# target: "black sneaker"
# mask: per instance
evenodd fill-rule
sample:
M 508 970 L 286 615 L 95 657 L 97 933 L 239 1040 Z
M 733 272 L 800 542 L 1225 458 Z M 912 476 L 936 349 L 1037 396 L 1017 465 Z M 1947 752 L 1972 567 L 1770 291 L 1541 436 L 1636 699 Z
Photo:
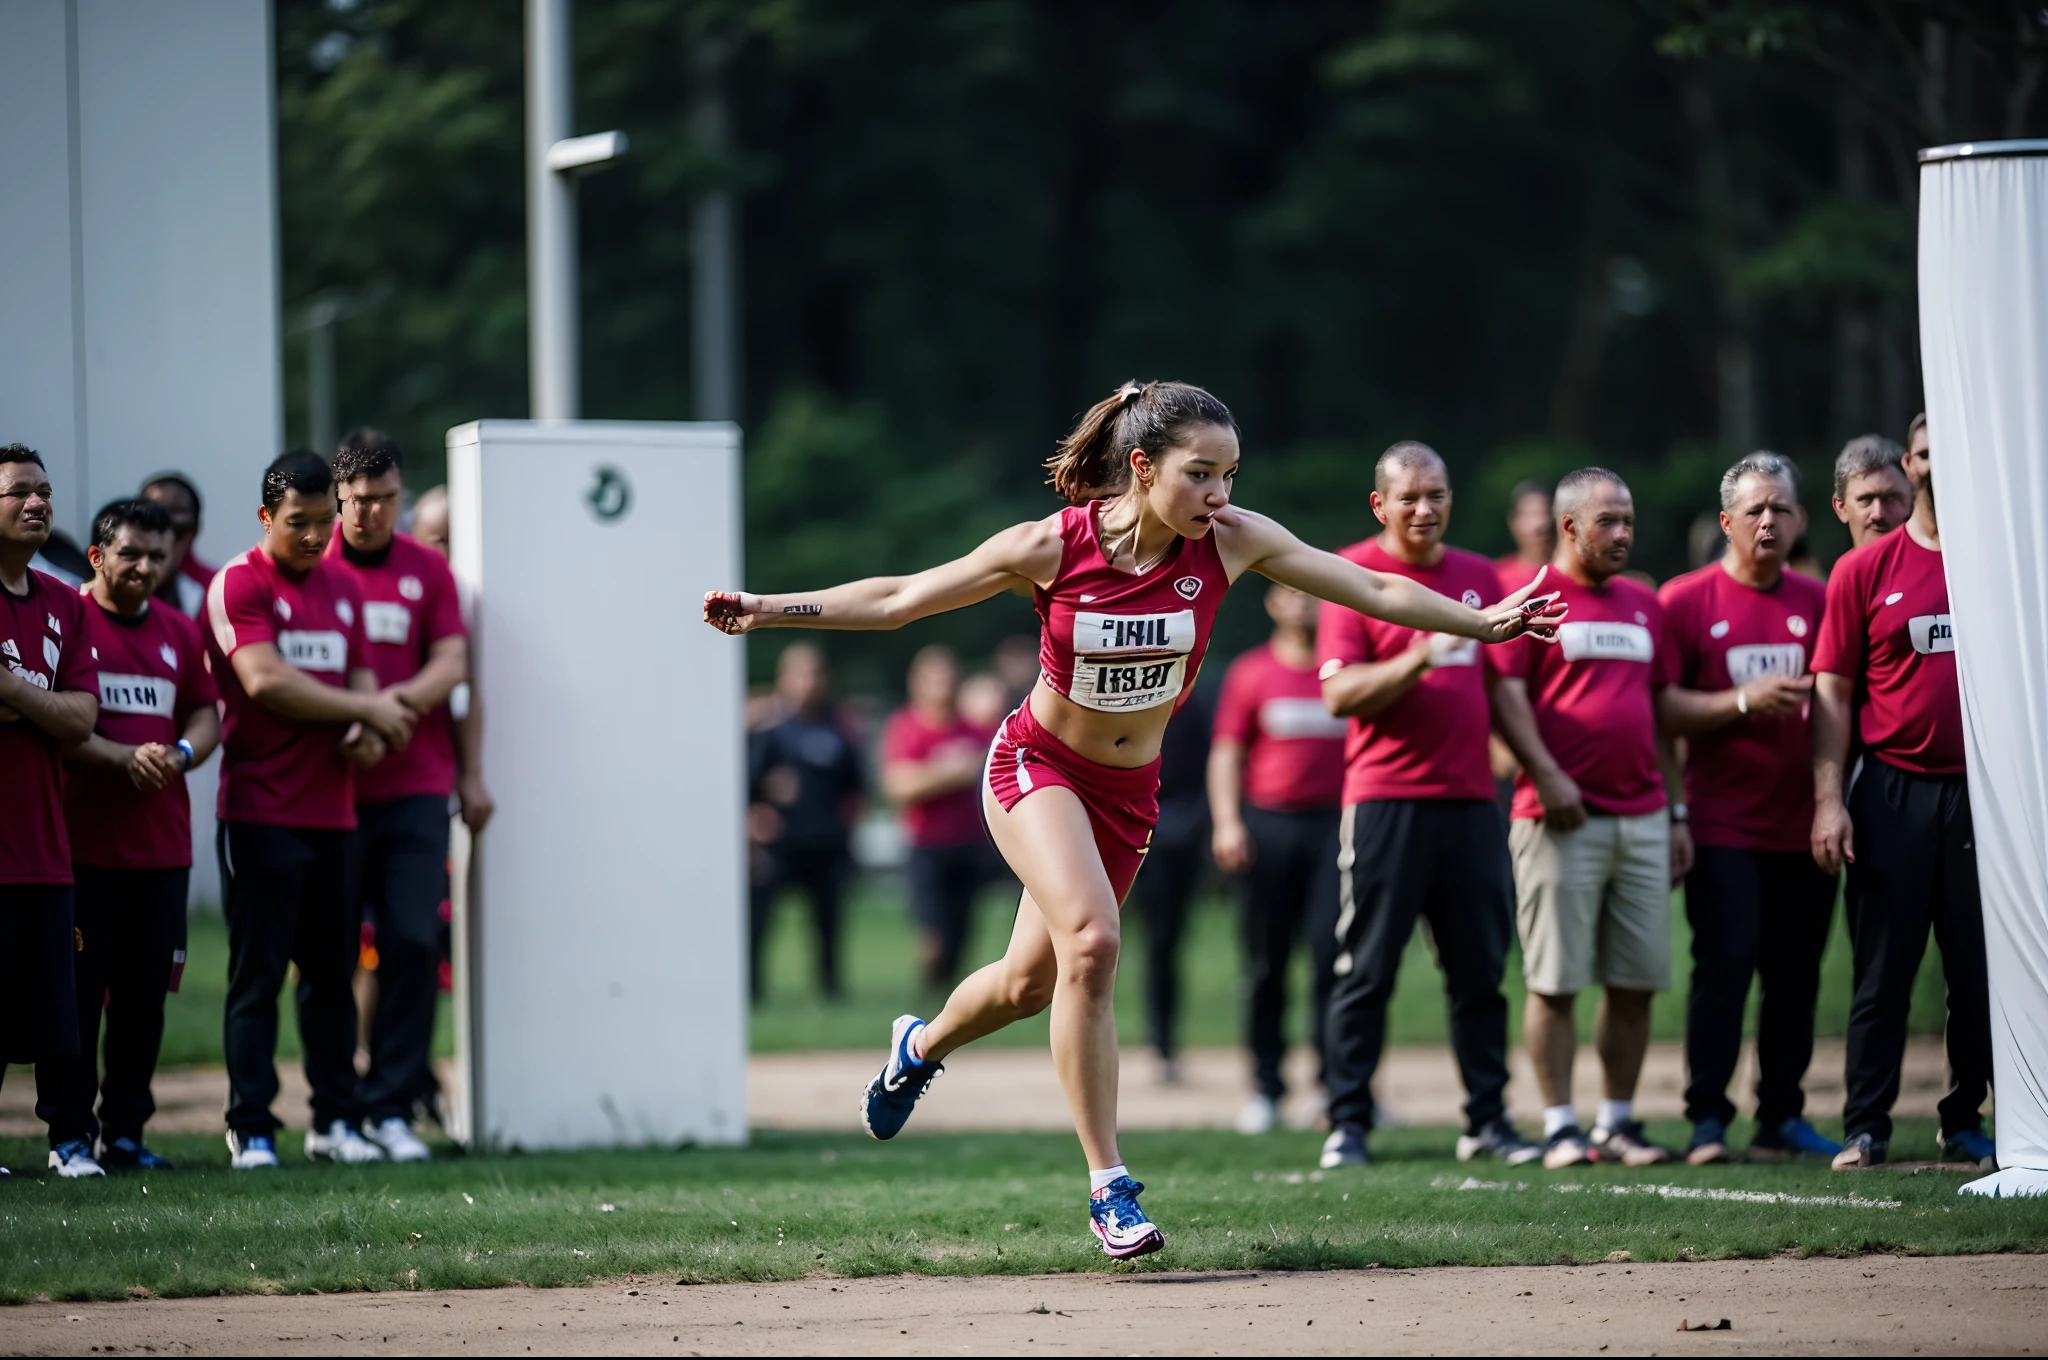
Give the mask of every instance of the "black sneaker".
M 1371 1160 L 1367 1145 L 1367 1129 L 1363 1124 L 1346 1121 L 1338 1124 L 1326 1138 L 1319 1160 L 1319 1166 L 1324 1170 L 1368 1165 Z
M 1846 1140 L 1842 1151 L 1835 1156 L 1832 1162 L 1832 1169 L 1839 1171 L 1871 1168 L 1886 1162 L 1887 1144 L 1866 1131 Z
M 1507 1165 L 1518 1166 L 1541 1157 L 1544 1149 L 1523 1138 L 1507 1118 L 1501 1117 L 1483 1126 L 1477 1134 L 1461 1135 L 1457 1141 L 1456 1154 L 1460 1162 L 1470 1161 L 1484 1153 Z

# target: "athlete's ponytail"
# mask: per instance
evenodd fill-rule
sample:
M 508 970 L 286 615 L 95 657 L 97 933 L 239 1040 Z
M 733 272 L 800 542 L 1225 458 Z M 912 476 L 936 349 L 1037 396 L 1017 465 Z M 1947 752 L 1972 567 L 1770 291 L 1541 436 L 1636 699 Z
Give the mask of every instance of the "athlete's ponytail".
M 1196 428 L 1213 425 L 1236 430 L 1234 419 L 1225 405 L 1203 389 L 1185 383 L 1162 381 L 1141 384 L 1131 380 L 1088 410 L 1046 463 L 1049 484 L 1074 505 L 1126 490 L 1130 477 L 1129 452 L 1138 448 L 1155 458 L 1181 441 Z

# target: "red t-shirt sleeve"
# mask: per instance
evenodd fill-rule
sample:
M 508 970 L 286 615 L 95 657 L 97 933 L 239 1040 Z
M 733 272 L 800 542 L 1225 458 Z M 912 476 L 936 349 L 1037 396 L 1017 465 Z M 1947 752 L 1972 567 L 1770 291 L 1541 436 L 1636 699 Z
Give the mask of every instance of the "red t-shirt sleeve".
M 1317 642 L 1318 655 L 1326 662 L 1333 660 L 1348 666 L 1378 659 L 1364 616 L 1341 605 L 1325 602 L 1320 606 Z
M 55 691 L 98 691 L 98 667 L 94 628 L 88 612 L 82 605 L 83 597 L 66 593 L 70 607 L 66 627 L 69 640 L 61 647 L 53 681 Z
M 180 682 L 176 705 L 181 730 L 185 718 L 202 707 L 213 706 L 219 699 L 217 684 L 211 672 L 204 663 L 203 652 L 194 629 L 180 632 Z
M 349 606 L 346 624 L 346 637 L 348 653 L 347 670 L 372 669 L 374 665 L 369 651 L 364 622 L 365 606 L 360 593 L 351 580 L 344 583 L 343 588 L 337 591 L 337 600 L 347 600 Z
M 1214 740 L 1249 744 L 1255 732 L 1258 707 L 1258 696 L 1255 691 L 1255 653 L 1248 653 L 1233 662 L 1226 675 L 1219 698 L 1213 730 Z
M 450 568 L 435 555 L 430 568 L 429 599 L 424 621 L 424 637 L 429 644 L 451 636 L 467 636 L 458 588 Z
M 218 574 L 210 585 L 207 604 L 207 621 L 222 655 L 230 658 L 243 646 L 277 642 L 272 612 L 274 603 L 271 593 L 265 589 L 254 568 L 244 564 L 236 564 Z
M 1681 662 L 1679 650 L 1674 642 L 1668 616 L 1661 607 L 1653 604 L 1650 612 L 1652 616 L 1651 632 L 1653 640 L 1652 689 L 1656 691 L 1679 682 L 1681 675 Z
M 1860 560 L 1839 562 L 1827 584 L 1811 667 L 1816 672 L 1854 678 L 1863 671 L 1865 638 L 1857 602 L 1866 594 Z

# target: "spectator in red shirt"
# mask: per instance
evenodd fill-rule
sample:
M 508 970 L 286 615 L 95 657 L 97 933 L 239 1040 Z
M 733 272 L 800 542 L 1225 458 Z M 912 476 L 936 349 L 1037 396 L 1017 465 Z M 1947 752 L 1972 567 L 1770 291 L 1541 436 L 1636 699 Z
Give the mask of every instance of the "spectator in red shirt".
M 151 598 L 168 561 L 173 532 L 170 516 L 152 501 L 135 499 L 111 502 L 96 515 L 88 555 L 94 574 L 85 591 L 99 669 L 100 705 L 93 735 L 67 755 L 65 809 L 74 875 L 79 1055 L 37 1068 L 40 1101 L 55 1110 L 49 1132 L 59 1167 L 87 1175 L 98 1143 L 97 1165 L 119 1169 L 163 1169 L 169 1164 L 142 1144 L 143 1127 L 155 1110 L 150 1088 L 163 1034 L 165 998 L 183 973 L 192 842 L 186 772 L 208 759 L 220 742 L 216 687 L 206 669 L 198 627 L 173 606 Z M 106 1015 L 105 1074 L 100 1073 L 100 1025 Z
M 349 836 L 356 826 L 354 771 L 408 745 L 418 717 L 397 696 L 381 691 L 366 646 L 363 599 L 345 572 L 322 559 L 337 518 L 332 472 L 320 455 L 301 449 L 279 456 L 263 475 L 262 541 L 221 568 L 208 589 L 206 624 L 209 665 L 222 694 L 224 743 L 217 836 L 231 954 L 224 1045 L 230 1083 L 229 1142 L 235 1169 L 275 1167 L 277 996 L 292 963 L 299 967 L 298 1022 L 315 1119 L 305 1144 L 309 1158 L 353 1162 L 381 1160 L 384 1151 L 357 1132 L 362 1113 L 354 1056 L 357 1016 L 351 986 L 358 941 L 347 885 Z
M 1899 1084 L 1913 983 L 1931 927 L 1940 948 L 1947 991 L 1946 1041 L 1953 1085 L 1938 1105 L 1942 1153 L 1995 1169 L 1995 1145 L 1982 1129 L 1981 1107 L 1990 1087 L 1992 1059 L 1986 955 L 1966 772 L 1959 683 L 1924 415 L 1913 423 L 1904 468 L 1915 490 L 1914 512 L 1902 529 L 1854 549 L 1835 563 L 1815 656 L 1813 858 L 1830 875 L 1847 865 L 1845 907 L 1853 957 L 1854 990 L 1847 1035 L 1845 1142 L 1836 1169 L 1867 1167 L 1885 1161 Z M 1852 722 L 1864 757 L 1848 772 Z
M 414 1103 L 436 1093 L 430 1053 L 438 995 L 442 903 L 448 898 L 449 806 L 457 784 L 457 748 L 448 699 L 468 675 L 468 638 L 452 573 L 445 559 L 396 529 L 402 482 L 402 454 L 386 434 L 363 428 L 343 438 L 332 468 L 342 510 L 340 529 L 329 541 L 324 560 L 350 578 L 361 598 L 368 662 L 382 690 L 418 717 L 409 745 L 355 774 L 357 912 L 375 934 L 376 986 L 369 1038 L 370 1063 L 362 1085 L 363 1134 L 397 1161 L 427 1161 L 430 1151 L 410 1125 Z
M 195 620 L 204 606 L 206 589 L 216 572 L 190 552 L 202 526 L 202 502 L 195 484 L 182 473 L 167 470 L 145 481 L 139 492 L 141 498 L 160 505 L 170 515 L 173 531 L 170 560 L 158 583 L 156 596 Z
M 1485 651 L 1500 673 L 1493 691 L 1495 720 L 1521 763 L 1510 834 L 1528 995 L 1524 1026 L 1545 1109 L 1546 1166 L 1555 1169 L 1598 1157 L 1637 1167 L 1669 1160 L 1669 1152 L 1647 1141 L 1631 1103 L 1648 1043 L 1652 995 L 1670 985 L 1670 886 L 1690 869 L 1693 855 L 1674 744 L 1658 727 L 1654 698 L 1679 675 L 1656 594 L 1623 575 L 1634 538 L 1634 506 L 1627 484 L 1609 470 L 1586 467 L 1561 479 L 1555 497 L 1560 543 L 1546 587 L 1555 587 L 1570 610 L 1555 647 L 1524 641 Z M 1589 1145 L 1571 1104 L 1576 994 L 1597 982 L 1605 988 L 1595 1038 L 1603 1060 L 1604 1094 Z
M 1880 435 L 1870 434 L 1853 438 L 1843 448 L 1835 461 L 1832 506 L 1837 517 L 1849 528 L 1853 547 L 1861 547 L 1888 534 L 1906 521 L 1914 506 L 1914 490 L 1901 464 L 1906 452 L 1899 444 Z
M 884 795 L 897 805 L 910 846 L 907 868 L 911 913 L 919 932 L 919 958 L 925 984 L 933 990 L 948 990 L 956 980 L 976 894 L 988 877 L 987 840 L 974 790 L 994 731 L 969 725 L 955 706 L 961 673 L 951 649 L 937 644 L 920 649 L 910 664 L 907 680 L 909 703 L 890 716 L 883 731 L 881 784 Z
M 79 1052 L 74 967 L 73 873 L 62 799 L 61 754 L 90 737 L 98 708 L 96 670 L 86 609 L 78 593 L 27 565 L 51 535 L 54 495 L 40 455 L 19 443 L 0 447 L 0 788 L 5 788 L 5 834 L 0 836 L 0 1073 L 7 1063 L 64 1063 Z M 70 1170 L 59 1164 L 59 1175 L 93 1174 L 98 1168 Z M 53 1112 L 39 1102 L 39 1114 L 48 1120 Z
M 1679 677 L 1657 697 L 1664 730 L 1688 740 L 1685 786 L 1696 850 L 1685 891 L 1694 963 L 1686 1009 L 1687 1113 L 1694 1126 L 1687 1160 L 1697 1165 L 1729 1160 L 1728 1129 L 1737 1112 L 1725 1089 L 1735 1073 L 1751 980 L 1760 979 L 1756 1129 L 1748 1151 L 1753 1160 L 1839 1153 L 1803 1116 L 1802 1080 L 1811 1059 L 1820 968 L 1835 905 L 1836 878 L 1813 865 L 1808 839 L 1813 815 L 1808 716 L 1813 680 L 1806 663 L 1823 618 L 1824 588 L 1787 567 L 1788 556 L 1806 528 L 1794 465 L 1778 455 L 1761 451 L 1734 464 L 1721 479 L 1719 523 L 1728 543 L 1721 560 L 1672 580 L 1660 592 Z
M 1238 657 L 1226 672 L 1218 704 L 1206 775 L 1212 815 L 1212 857 L 1225 873 L 1244 875 L 1240 937 L 1243 959 L 1244 1029 L 1256 1090 L 1237 1120 L 1240 1132 L 1261 1133 L 1275 1128 L 1285 1090 L 1282 1072 L 1288 970 L 1296 943 L 1305 937 L 1310 963 L 1308 1034 L 1320 1068 L 1326 1069 L 1323 1029 L 1335 958 L 1338 891 L 1336 860 L 1346 723 L 1330 714 L 1323 701 L 1315 654 L 1319 600 L 1277 582 L 1266 591 L 1265 606 L 1275 625 L 1269 642 Z
M 1534 479 L 1523 479 L 1511 489 L 1507 524 L 1516 548 L 1514 552 L 1495 559 L 1494 565 L 1503 593 L 1511 593 L 1527 583 L 1553 559 L 1557 542 L 1552 490 L 1548 484 Z
M 1339 860 L 1341 894 L 1335 981 L 1326 1022 L 1332 1130 L 1320 1159 L 1324 1168 L 1363 1163 L 1375 1109 L 1370 1085 L 1384 1046 L 1385 1016 L 1404 951 L 1420 917 L 1427 917 L 1443 973 L 1452 1042 L 1468 1097 L 1458 1155 L 1467 1160 L 1483 1153 L 1515 1165 L 1539 1155 L 1506 1117 L 1508 1007 L 1500 986 L 1512 936 L 1513 878 L 1487 754 L 1489 715 L 1486 672 L 1476 643 L 1446 635 L 1422 633 L 1325 603 L 1319 637 L 1323 697 L 1330 712 L 1349 717 Z M 1495 605 L 1503 594 L 1490 563 L 1442 542 L 1452 507 L 1444 461 L 1427 445 L 1405 441 L 1386 450 L 1376 466 L 1371 505 L 1384 530 L 1339 554 L 1371 570 L 1402 576 L 1476 609 Z

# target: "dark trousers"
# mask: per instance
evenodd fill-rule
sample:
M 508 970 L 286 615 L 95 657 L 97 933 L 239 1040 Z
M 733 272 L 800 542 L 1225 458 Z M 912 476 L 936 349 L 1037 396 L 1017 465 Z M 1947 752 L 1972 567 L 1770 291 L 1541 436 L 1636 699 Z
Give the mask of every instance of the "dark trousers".
M 125 1137 L 141 1142 L 143 1127 L 156 1110 L 150 1088 L 163 1036 L 165 999 L 175 974 L 181 969 L 186 944 L 188 868 L 110 869 L 74 864 L 75 960 L 79 1054 L 37 1065 L 38 1107 L 50 1106 L 49 1133 L 51 1147 L 74 1140 L 94 1144 L 103 1131 L 108 1142 Z M 100 1028 L 103 1005 L 106 1018 L 104 1077 L 100 1065 Z
M 242 1136 L 274 1135 L 280 1124 L 270 1109 L 279 1087 L 275 1064 L 279 992 L 292 964 L 298 965 L 297 1016 L 315 1126 L 325 1130 L 336 1118 L 355 1126 L 362 1112 L 354 1064 L 357 1018 L 351 982 L 359 944 L 359 923 L 347 888 L 350 832 L 222 822 L 216 832 L 231 953 L 224 1030 L 225 1059 L 230 1083 L 228 1126 Z
M 1686 910 L 1691 929 L 1693 965 L 1686 1017 L 1687 1115 L 1691 1121 L 1733 1121 L 1737 1109 L 1726 1093 L 1739 1059 L 1744 1016 L 1752 978 L 1759 982 L 1757 1128 L 1771 1131 L 1804 1112 L 1802 1082 L 1812 1056 L 1820 967 L 1833 917 L 1837 879 L 1817 868 L 1809 852 L 1776 852 L 1701 845 L 1686 881 Z
M 0 883 L 0 1075 L 8 1063 L 64 1063 L 78 1054 L 73 886 Z M 40 1081 L 36 1113 L 46 1124 L 55 1120 L 55 1102 L 44 1098 Z
M 1969 803 L 1965 778 L 1922 776 L 1899 770 L 1874 757 L 1865 757 L 1848 799 L 1856 860 L 1848 868 L 1844 906 L 1854 962 L 1854 989 L 1847 1034 L 1845 1129 L 1850 1138 L 1865 1132 L 1889 1142 L 1892 1108 L 1898 1095 L 1912 989 L 1931 928 L 1941 951 L 1947 994 L 1947 1049 L 1953 1085 L 1937 1106 L 1944 1134 L 1978 1128 L 1992 1073 L 1986 952 Z
M 366 1119 L 410 1118 L 416 1100 L 431 1100 L 436 1088 L 430 1053 L 438 1000 L 441 930 L 440 907 L 448 892 L 449 809 L 445 795 L 425 795 L 359 805 L 355 850 L 359 918 L 375 926 L 377 997 L 371 1023 L 369 1071 L 362 1081 L 360 1097 Z
M 976 897 L 989 876 L 989 858 L 986 845 L 979 842 L 955 846 L 917 846 L 910 849 L 906 869 L 912 920 L 937 943 L 927 984 L 936 987 L 948 986 L 957 979 Z
M 1504 819 L 1492 801 L 1419 799 L 1364 802 L 1345 806 L 1339 835 L 1340 905 L 1335 973 L 1326 1028 L 1331 1122 L 1371 1125 L 1375 1108 L 1370 1085 L 1384 1048 L 1387 1011 L 1405 948 L 1420 918 L 1428 921 L 1446 992 L 1449 1034 L 1468 1098 L 1464 1107 L 1469 1131 L 1475 1133 L 1505 1113 L 1508 1006 L 1500 986 L 1514 927 L 1515 896 Z
M 1241 942 L 1243 961 L 1244 1030 L 1259 1093 L 1278 1101 L 1285 1093 L 1282 1071 L 1288 969 L 1295 945 L 1305 937 L 1310 961 L 1309 1040 L 1318 1057 L 1320 1079 L 1327 1081 L 1323 1023 L 1333 982 L 1339 895 L 1337 864 L 1340 810 L 1336 807 L 1295 812 L 1273 811 L 1247 806 L 1242 814 L 1253 845 L 1253 861 L 1242 882 Z
M 750 988 L 753 999 L 760 999 L 762 946 L 776 900 L 785 888 L 796 888 L 806 897 L 818 939 L 819 989 L 825 998 L 836 1001 L 841 993 L 839 957 L 843 888 L 849 865 L 848 849 L 842 842 L 819 845 L 775 845 L 768 848 L 768 876 L 752 886 L 750 897 Z
M 1191 902 L 1207 857 L 1208 827 L 1205 820 L 1191 833 L 1164 842 L 1155 835 L 1129 895 L 1143 923 L 1145 969 L 1143 991 L 1149 1041 L 1161 1058 L 1171 1060 L 1178 1054 L 1178 1022 L 1181 986 L 1180 957 Z

